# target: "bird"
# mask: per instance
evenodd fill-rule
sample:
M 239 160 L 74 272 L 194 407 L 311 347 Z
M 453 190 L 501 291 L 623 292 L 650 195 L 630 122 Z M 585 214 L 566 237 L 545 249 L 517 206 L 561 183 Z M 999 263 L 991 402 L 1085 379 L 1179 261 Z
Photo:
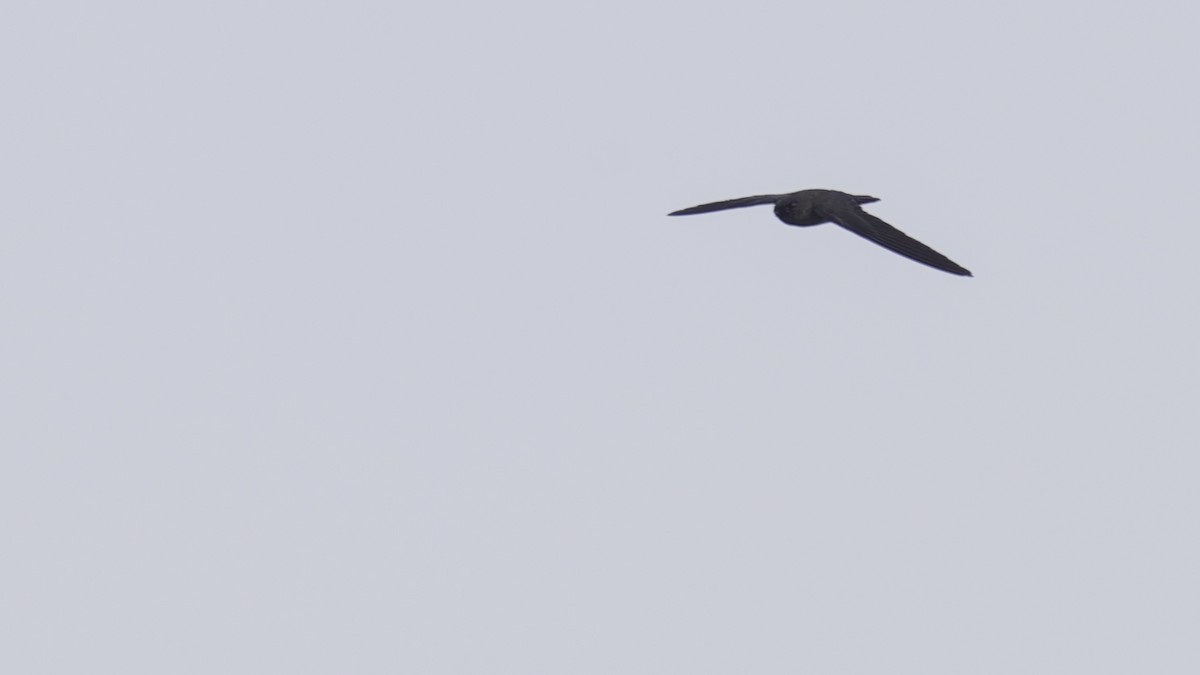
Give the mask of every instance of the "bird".
M 785 194 L 758 195 L 703 204 L 671 212 L 669 216 L 692 215 L 722 210 L 770 204 L 774 204 L 774 214 L 787 225 L 806 227 L 831 222 L 879 245 L 912 260 L 949 273 L 962 276 L 973 276 L 970 271 L 924 244 L 862 209 L 861 205 L 881 201 L 874 197 L 824 189 L 808 189 Z

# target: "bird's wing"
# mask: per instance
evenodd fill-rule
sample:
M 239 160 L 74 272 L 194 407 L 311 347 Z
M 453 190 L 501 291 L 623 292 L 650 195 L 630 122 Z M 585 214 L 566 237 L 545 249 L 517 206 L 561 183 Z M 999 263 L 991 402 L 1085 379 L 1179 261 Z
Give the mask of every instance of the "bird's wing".
M 875 243 L 913 260 L 952 274 L 964 276 L 972 276 L 971 272 L 924 244 L 914 239 L 880 219 L 858 208 L 834 209 L 826 214 L 830 220 L 846 229 Z
M 715 202 L 696 206 L 675 211 L 667 215 L 673 216 L 698 214 L 721 210 L 746 207 L 774 203 L 784 195 L 759 195 Z

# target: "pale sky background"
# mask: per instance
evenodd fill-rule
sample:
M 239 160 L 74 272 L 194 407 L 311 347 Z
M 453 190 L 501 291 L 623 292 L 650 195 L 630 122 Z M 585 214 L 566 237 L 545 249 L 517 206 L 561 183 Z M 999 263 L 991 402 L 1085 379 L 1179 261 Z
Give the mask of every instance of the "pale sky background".
M 392 2 L 6 2 L 0 22 L 0 354 L 1 672 L 18 674 L 791 675 L 1198 674 L 1200 670 L 1200 454 L 1197 296 L 1200 14 L 1194 2 Z M 953 277 L 896 256 L 836 227 L 786 228 L 765 207 L 672 219 L 666 212 L 707 201 L 819 186 L 881 197 L 869 210 L 973 270 L 976 279 Z

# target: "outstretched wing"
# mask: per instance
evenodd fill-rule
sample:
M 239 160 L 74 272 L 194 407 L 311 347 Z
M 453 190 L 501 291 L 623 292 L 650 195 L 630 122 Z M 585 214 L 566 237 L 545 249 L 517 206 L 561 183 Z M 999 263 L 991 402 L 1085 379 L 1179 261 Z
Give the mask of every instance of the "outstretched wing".
M 971 272 L 943 255 L 878 218 L 857 208 L 851 209 L 838 209 L 827 214 L 830 220 L 850 231 L 890 250 L 913 260 L 952 274 L 964 276 L 973 276 Z
M 704 204 L 675 211 L 667 215 L 674 216 L 698 214 L 721 210 L 768 204 L 773 204 L 784 195 L 759 195 Z

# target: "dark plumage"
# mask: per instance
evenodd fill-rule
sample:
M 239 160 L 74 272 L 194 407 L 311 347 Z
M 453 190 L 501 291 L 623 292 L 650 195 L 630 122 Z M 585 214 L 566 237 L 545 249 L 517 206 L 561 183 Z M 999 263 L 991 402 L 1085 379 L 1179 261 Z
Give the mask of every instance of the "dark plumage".
M 787 194 L 753 196 L 699 205 L 670 213 L 671 216 L 688 215 L 773 203 L 775 215 L 786 224 L 797 226 L 810 226 L 832 222 L 858 235 L 908 258 L 946 272 L 963 276 L 973 276 L 970 271 L 862 209 L 860 205 L 880 201 L 875 197 L 852 195 L 834 190 L 810 189 Z

